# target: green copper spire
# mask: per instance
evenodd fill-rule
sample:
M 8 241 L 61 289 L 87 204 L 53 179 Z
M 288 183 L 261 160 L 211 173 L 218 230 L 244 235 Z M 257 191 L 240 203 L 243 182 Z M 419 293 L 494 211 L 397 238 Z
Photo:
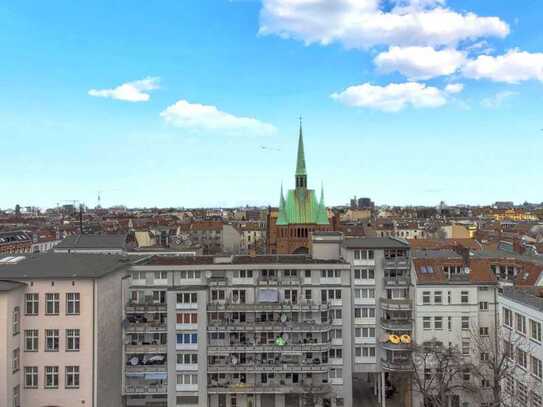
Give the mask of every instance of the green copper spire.
M 298 144 L 297 160 L 296 171 L 296 175 L 303 175 L 303 176 L 307 175 L 306 170 L 305 158 L 303 141 L 302 126 L 302 118 L 300 117 L 299 137 Z

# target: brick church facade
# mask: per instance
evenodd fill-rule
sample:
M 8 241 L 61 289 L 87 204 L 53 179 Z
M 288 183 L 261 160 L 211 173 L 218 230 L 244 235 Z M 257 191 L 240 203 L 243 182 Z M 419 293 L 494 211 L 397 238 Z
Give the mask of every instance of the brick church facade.
M 311 234 L 315 231 L 330 231 L 334 230 L 332 221 L 328 215 L 328 211 L 325 205 L 323 189 L 321 188 L 320 200 L 317 196 L 316 191 L 307 187 L 307 178 L 302 129 L 300 124 L 295 180 L 295 189 L 289 190 L 285 198 L 281 185 L 279 209 L 269 209 L 267 217 L 267 254 L 303 254 L 309 252 Z

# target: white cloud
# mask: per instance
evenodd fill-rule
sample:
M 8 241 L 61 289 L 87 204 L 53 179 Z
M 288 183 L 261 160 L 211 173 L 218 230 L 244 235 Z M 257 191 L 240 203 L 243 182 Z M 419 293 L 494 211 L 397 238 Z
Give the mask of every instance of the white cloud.
M 464 85 L 460 83 L 453 83 L 446 85 L 445 90 L 447 93 L 452 94 L 456 94 L 462 92 L 464 88 Z
M 481 101 L 481 105 L 486 108 L 498 108 L 504 104 L 506 100 L 518 94 L 518 92 L 510 91 L 502 91 L 495 94 L 494 96 L 486 98 Z
M 141 80 L 130 82 L 128 82 L 111 89 L 92 89 L 87 93 L 91 96 L 109 98 L 125 101 L 134 102 L 147 102 L 150 98 L 149 91 L 159 88 L 159 77 L 148 77 Z
M 456 72 L 464 62 L 465 56 L 462 52 L 449 48 L 438 51 L 431 47 L 402 47 L 392 46 L 388 51 L 380 53 L 374 60 L 374 62 L 380 71 L 386 73 L 395 71 L 399 72 L 411 80 L 424 80 L 439 76 L 450 75 Z
M 168 107 L 160 113 L 166 122 L 174 126 L 184 128 L 215 131 L 216 130 L 225 131 L 229 133 L 268 135 L 274 133 L 276 130 L 274 126 L 270 124 L 262 122 L 256 119 L 247 117 L 240 117 L 221 111 L 214 106 L 191 103 L 185 100 L 179 100 L 175 104 Z
M 463 69 L 463 74 L 467 77 L 475 79 L 489 79 L 498 82 L 517 83 L 528 80 L 536 80 L 543 81 L 543 53 L 531 53 L 514 49 L 503 55 L 496 56 L 482 55 L 471 61 L 467 62 Z
M 332 94 L 332 98 L 348 106 L 372 108 L 388 112 L 397 112 L 409 106 L 416 108 L 436 108 L 445 105 L 447 102 L 446 94 L 438 88 L 415 82 L 407 82 L 405 83 L 392 83 L 385 86 L 373 85 L 366 83 L 361 85 L 353 86 L 347 88 L 341 92 Z
M 328 44 L 336 41 L 348 48 L 367 48 L 379 44 L 409 46 L 414 45 L 425 46 L 454 45 L 464 40 L 474 40 L 486 36 L 505 37 L 509 32 L 509 26 L 497 17 L 480 17 L 473 13 L 460 13 L 442 6 L 440 1 L 424 0 L 396 3 L 396 7 L 389 11 L 385 11 L 380 8 L 382 0 L 263 0 L 260 16 L 260 34 L 274 34 L 286 38 L 292 38 L 303 41 L 308 44 L 315 43 Z

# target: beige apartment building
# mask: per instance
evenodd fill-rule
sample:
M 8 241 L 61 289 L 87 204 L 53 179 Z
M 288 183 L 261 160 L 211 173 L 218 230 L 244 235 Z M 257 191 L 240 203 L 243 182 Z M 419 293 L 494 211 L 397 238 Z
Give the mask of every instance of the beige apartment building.
M 128 264 L 125 258 L 116 255 L 47 253 L 47 254 L 0 258 L 0 365 L 0 406 L 13 407 L 71 407 L 75 406 L 96 407 L 118 407 L 121 403 L 120 395 L 121 377 L 121 282 Z

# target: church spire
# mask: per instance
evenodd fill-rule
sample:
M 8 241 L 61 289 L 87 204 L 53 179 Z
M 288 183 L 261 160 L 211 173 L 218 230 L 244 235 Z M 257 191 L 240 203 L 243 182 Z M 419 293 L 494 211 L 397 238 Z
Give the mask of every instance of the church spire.
M 320 201 L 318 205 L 317 225 L 318 224 L 329 224 L 328 213 L 328 211 L 325 205 L 324 198 L 324 188 L 322 182 L 321 183 L 321 192 Z
M 296 188 L 307 188 L 307 176 L 305 160 L 304 148 L 303 139 L 302 122 L 302 118 L 300 117 L 299 135 L 297 156 L 296 171 L 295 175 L 296 181 Z

